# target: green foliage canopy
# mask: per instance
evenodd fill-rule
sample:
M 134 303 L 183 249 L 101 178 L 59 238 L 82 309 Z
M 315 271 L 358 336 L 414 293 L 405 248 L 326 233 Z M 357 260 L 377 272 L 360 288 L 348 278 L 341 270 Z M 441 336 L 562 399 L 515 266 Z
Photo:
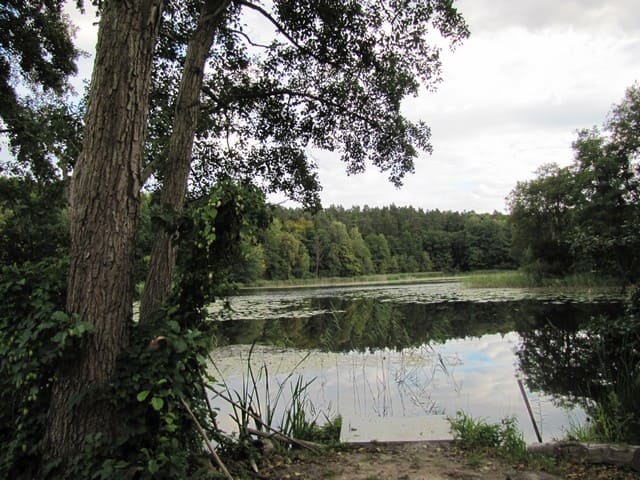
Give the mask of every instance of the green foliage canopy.
M 555 275 L 573 272 L 592 271 L 616 277 L 627 283 L 637 281 L 640 275 L 640 241 L 637 233 L 640 227 L 640 165 L 639 160 L 640 136 L 639 132 L 640 86 L 634 83 L 627 91 L 621 103 L 613 108 L 602 132 L 596 128 L 580 131 L 573 145 L 575 160 L 572 166 L 561 168 L 553 164 L 541 168 L 534 180 L 519 183 L 511 193 L 509 199 L 514 236 L 514 254 L 524 266 L 542 275 Z
M 10 146 L 20 165 L 29 164 L 36 178 L 46 178 L 52 176 L 48 154 L 56 153 L 61 154 L 73 147 L 67 142 L 61 142 L 61 138 L 70 139 L 73 135 L 67 130 L 77 128 L 77 117 L 73 118 L 72 108 L 64 106 L 63 95 L 68 88 L 67 81 L 69 76 L 76 73 L 76 59 L 79 53 L 72 42 L 72 27 L 62 11 L 64 0 L 35 1 L 31 0 L 9 0 L 0 4 L 0 133 L 7 135 Z M 37 100 L 27 98 L 25 92 L 36 92 Z
M 416 94 L 421 85 L 430 91 L 440 80 L 440 50 L 430 41 L 435 31 L 455 46 L 469 34 L 462 17 L 449 1 L 410 2 L 300 1 L 279 0 L 267 5 L 242 0 L 230 2 L 216 31 L 203 88 L 203 101 L 194 151 L 193 187 L 203 189 L 220 177 L 261 179 L 266 189 L 281 191 L 310 205 L 317 205 L 319 185 L 309 147 L 339 152 L 350 174 L 362 171 L 368 162 L 388 173 L 391 181 L 399 185 L 404 175 L 413 170 L 413 162 L 419 150 L 431 151 L 429 129 L 424 122 L 411 122 L 402 115 L 401 102 L 407 96 Z M 161 181 L 172 169 L 165 156 L 168 134 L 171 130 L 171 114 L 180 79 L 180 66 L 189 34 L 195 27 L 196 1 L 181 5 L 169 4 L 157 51 L 148 145 L 148 169 Z

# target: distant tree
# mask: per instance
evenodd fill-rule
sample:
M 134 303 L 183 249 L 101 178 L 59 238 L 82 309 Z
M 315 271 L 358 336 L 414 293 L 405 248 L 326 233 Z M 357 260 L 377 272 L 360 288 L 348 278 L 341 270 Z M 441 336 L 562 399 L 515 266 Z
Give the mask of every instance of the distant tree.
M 439 230 L 425 231 L 422 236 L 424 251 L 428 252 L 433 264 L 434 269 L 438 271 L 451 271 L 454 267 L 451 251 L 451 234 L 447 232 Z
M 320 266 L 320 271 L 323 276 L 354 276 L 362 273 L 362 266 L 355 252 L 345 224 L 339 221 L 336 220 L 329 222 L 327 234 L 325 240 L 329 243 L 323 248 L 326 252 L 324 263 Z
M 263 246 L 259 244 L 255 245 L 246 241 L 241 244 L 241 257 L 238 262 L 234 274 L 234 280 L 243 283 L 252 283 L 263 278 L 266 271 L 266 262 L 264 248 Z
M 354 226 L 349 229 L 349 235 L 354 254 L 360 265 L 360 274 L 364 275 L 373 273 L 374 271 L 372 256 L 367 244 L 360 233 L 357 226 Z
M 370 251 L 372 260 L 376 273 L 386 273 L 390 271 L 391 263 L 391 254 L 387 240 L 383 233 L 370 233 L 364 238 Z
M 285 280 L 293 278 L 302 278 L 309 270 L 309 256 L 307 251 L 302 242 L 293 234 L 283 230 L 281 223 L 278 219 L 275 219 L 265 234 L 264 242 L 265 268 L 265 274 L 269 279 L 278 280 Z
M 571 271 L 575 260 L 571 252 L 570 236 L 576 200 L 575 178 L 570 168 L 561 168 L 554 164 L 542 166 L 538 171 L 536 179 L 526 182 L 519 182 L 508 198 L 513 232 L 513 253 L 522 266 L 537 274 L 546 275 L 557 275 Z

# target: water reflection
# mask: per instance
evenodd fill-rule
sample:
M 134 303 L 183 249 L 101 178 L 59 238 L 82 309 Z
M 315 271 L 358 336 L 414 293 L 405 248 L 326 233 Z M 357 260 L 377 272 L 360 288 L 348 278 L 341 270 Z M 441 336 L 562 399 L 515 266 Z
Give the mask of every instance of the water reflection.
M 426 303 L 410 302 L 403 295 L 394 301 L 390 297 L 382 295 L 378 298 L 371 296 L 357 297 L 347 290 L 350 295 L 338 296 L 313 296 L 313 292 L 301 301 L 299 292 L 289 300 L 280 298 L 277 308 L 271 309 L 271 319 L 264 312 L 266 308 L 257 306 L 255 296 L 246 304 L 241 297 L 231 302 L 235 309 L 230 315 L 233 321 L 219 322 L 216 333 L 219 345 L 259 343 L 305 349 L 321 349 L 336 352 L 360 351 L 382 348 L 402 349 L 456 338 L 477 337 L 488 334 L 505 334 L 512 331 L 527 332 L 549 324 L 563 331 L 576 331 L 579 325 L 593 316 L 615 316 L 621 313 L 622 305 L 619 299 L 583 301 L 579 298 L 528 298 L 513 300 L 509 296 L 489 302 L 472 299 L 465 299 Z M 272 301 L 269 295 L 264 295 L 265 303 Z M 433 285 L 425 285 L 424 289 L 431 289 Z M 512 291 L 504 291 L 508 295 L 513 295 Z M 256 315 L 251 318 L 252 308 Z
M 517 415 L 529 441 L 534 438 L 515 379 L 518 361 L 529 378 L 530 398 L 546 439 L 559 436 L 568 422 L 567 412 L 556 406 L 545 392 L 560 393 L 561 389 L 554 386 L 566 383 L 566 370 L 561 367 L 575 361 L 568 353 L 580 342 L 579 325 L 592 316 L 616 317 L 622 310 L 620 299 L 606 296 L 560 296 L 520 290 L 493 290 L 486 292 L 465 289 L 458 284 L 430 285 L 396 287 L 311 290 L 246 296 L 232 299 L 233 311 L 229 320 L 217 323 L 218 348 L 214 352 L 216 366 L 232 388 L 240 388 L 250 343 L 265 345 L 254 353 L 254 361 L 269 366 L 271 379 L 276 384 L 289 374 L 304 353 L 310 350 L 314 352 L 298 370 L 307 379 L 316 378 L 310 391 L 312 402 L 322 410 L 367 418 L 378 416 L 414 416 L 442 413 L 453 416 L 459 408 L 472 415 L 497 420 L 507 415 Z
M 525 373 L 530 386 L 549 393 L 562 400 L 567 399 L 585 406 L 595 421 L 592 425 L 604 441 L 625 441 L 635 443 L 640 441 L 640 418 L 638 414 L 638 397 L 640 390 L 640 319 L 630 306 L 626 315 L 615 318 L 596 316 L 576 328 L 560 328 L 551 322 L 522 333 L 522 341 L 517 353 L 521 370 Z

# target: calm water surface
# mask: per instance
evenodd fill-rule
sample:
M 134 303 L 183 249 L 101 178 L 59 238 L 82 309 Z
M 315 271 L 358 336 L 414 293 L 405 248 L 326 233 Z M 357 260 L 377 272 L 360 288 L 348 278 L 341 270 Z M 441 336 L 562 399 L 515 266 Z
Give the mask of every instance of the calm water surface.
M 508 415 L 516 416 L 527 440 L 534 441 L 535 436 L 515 378 L 521 377 L 527 383 L 529 375 L 535 376 L 537 385 L 541 384 L 536 359 L 550 345 L 548 332 L 577 335 L 581 323 L 595 315 L 614 316 L 622 312 L 621 297 L 586 292 L 566 294 L 519 289 L 469 289 L 453 282 L 414 285 L 309 289 L 266 292 L 238 296 L 231 299 L 232 312 L 211 311 L 216 318 L 223 317 L 217 328 L 218 347 L 214 350 L 212 370 L 233 389 L 239 391 L 246 380 L 248 362 L 261 382 L 263 407 L 267 396 L 274 398 L 281 385 L 283 393 L 278 403 L 280 410 L 289 400 L 292 380 L 312 381 L 307 391 L 320 420 L 339 414 L 345 418 L 410 417 L 440 414 L 454 416 L 457 410 L 495 422 Z M 526 389 L 544 440 L 560 437 L 569 425 L 583 420 L 584 415 L 579 408 L 560 407 L 552 392 L 533 386 Z M 217 398 L 222 429 L 233 430 L 228 406 Z M 264 393 L 265 367 L 269 378 L 269 394 Z

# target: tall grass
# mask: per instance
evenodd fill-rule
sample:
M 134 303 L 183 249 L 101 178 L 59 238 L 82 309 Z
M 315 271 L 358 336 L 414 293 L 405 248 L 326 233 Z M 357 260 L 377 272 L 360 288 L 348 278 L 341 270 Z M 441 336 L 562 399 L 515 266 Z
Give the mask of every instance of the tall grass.
M 617 400 L 615 396 L 612 396 L 607 405 L 598 402 L 587 409 L 589 416 L 584 423 L 570 422 L 569 426 L 566 431 L 566 439 L 570 440 L 588 443 L 616 443 L 628 441 L 629 437 L 625 427 L 625 419 L 619 415 L 619 405 L 616 409 Z
M 604 277 L 588 273 L 574 274 L 561 277 L 547 278 L 542 277 L 526 272 L 518 270 L 519 271 L 501 271 L 485 273 L 472 273 L 464 276 L 462 279 L 464 285 L 471 288 L 556 288 L 569 289 L 600 288 L 619 288 L 621 285 L 619 281 L 610 277 Z
M 640 443 L 640 356 L 640 287 L 634 285 L 629 292 L 625 316 L 614 319 L 594 318 L 587 326 L 586 330 L 593 352 L 589 359 L 597 368 L 591 384 L 585 393 L 587 398 L 591 398 L 585 409 L 589 415 L 588 423 L 570 428 L 568 435 L 576 439 L 612 443 L 619 442 Z
M 521 271 L 497 271 L 499 272 L 479 273 L 473 273 L 466 275 L 462 278 L 463 284 L 468 287 L 475 288 L 525 288 L 535 286 L 539 286 L 533 276 Z
M 254 345 L 250 349 L 246 364 L 246 370 L 243 374 L 240 390 L 232 390 L 226 382 L 219 370 L 218 374 L 227 394 L 221 397 L 231 403 L 232 412 L 230 416 L 236 425 L 241 440 L 250 439 L 252 424 L 256 430 L 277 431 L 289 437 L 300 440 L 315 440 L 331 442 L 338 442 L 341 419 L 329 419 L 328 414 L 317 410 L 308 396 L 308 389 L 315 379 L 305 379 L 301 374 L 294 378 L 297 368 L 309 357 L 310 352 L 300 360 L 283 379 L 278 381 L 276 389 L 272 389 L 273 382 L 267 364 L 263 363 L 256 369 L 252 361 Z M 318 421 L 321 415 L 324 415 L 326 426 L 320 425 Z M 288 395 L 284 392 L 287 386 L 289 387 Z
M 249 284 L 245 285 L 241 288 L 250 289 L 254 288 L 259 289 L 300 288 L 327 287 L 333 287 L 349 285 L 383 284 L 390 283 L 417 283 L 431 280 L 436 281 L 451 277 L 439 272 L 416 272 L 412 273 L 399 273 L 385 274 L 367 275 L 351 277 L 327 277 L 279 280 L 262 280 Z

